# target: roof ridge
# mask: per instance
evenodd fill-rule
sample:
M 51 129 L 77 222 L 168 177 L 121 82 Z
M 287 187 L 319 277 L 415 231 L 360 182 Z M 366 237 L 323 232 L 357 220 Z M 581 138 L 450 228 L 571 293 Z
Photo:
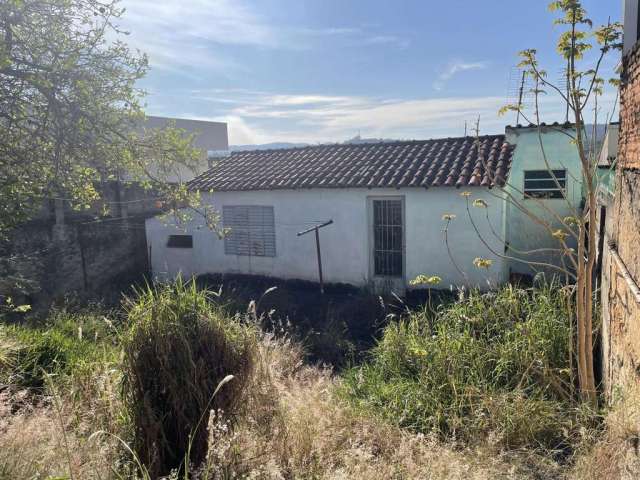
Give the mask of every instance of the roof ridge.
M 271 148 L 261 149 L 257 148 L 252 150 L 239 150 L 231 151 L 231 155 L 235 154 L 240 155 L 255 153 L 284 152 L 311 149 L 315 149 L 331 147 L 344 147 L 361 148 L 384 145 L 415 144 L 444 141 L 452 141 L 457 140 L 493 138 L 503 137 L 507 138 L 505 134 L 485 134 L 487 135 L 473 136 L 469 135 L 456 137 L 444 137 L 425 139 L 397 140 L 374 142 L 352 143 L 328 143 L 282 148 Z

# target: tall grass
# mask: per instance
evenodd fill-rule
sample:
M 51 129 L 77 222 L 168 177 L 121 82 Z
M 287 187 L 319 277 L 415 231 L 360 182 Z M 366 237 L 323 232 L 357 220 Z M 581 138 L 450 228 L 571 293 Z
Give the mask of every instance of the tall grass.
M 170 459 L 180 472 L 168 478 L 211 480 L 227 478 L 419 479 L 560 478 L 567 472 L 578 478 L 622 478 L 638 462 L 632 447 L 638 438 L 637 398 L 629 398 L 608 420 L 604 431 L 577 428 L 589 425 L 574 403 L 564 398 L 571 389 L 566 343 L 572 331 L 565 323 L 564 295 L 553 288 L 533 291 L 510 289 L 487 295 L 475 294 L 434 314 L 422 311 L 390 326 L 366 365 L 349 371 L 345 381 L 330 370 L 305 363 L 306 356 L 300 343 L 271 334 L 261 334 L 238 318 L 225 316 L 209 302 L 211 294 L 180 282 L 175 286 L 150 287 L 128 302 L 129 323 L 124 334 L 100 313 L 83 315 L 57 310 L 45 324 L 0 328 L 0 370 L 15 377 L 22 368 L 15 353 L 53 332 L 61 341 L 53 376 L 42 377 L 52 386 L 40 396 L 0 387 L 0 479 L 39 478 L 113 479 L 158 477 L 158 472 L 168 473 Z M 575 441 L 578 429 L 591 439 L 599 435 L 599 443 L 575 463 L 554 462 L 547 448 Z M 168 463 L 147 470 L 149 458 Z M 502 448 L 543 445 L 547 450 Z M 217 382 L 231 373 L 235 378 L 221 385 Z M 125 391 L 119 391 L 121 375 L 125 375 Z M 207 431 L 204 444 L 198 432 Z M 151 457 L 139 455 L 144 447 Z
M 120 380 L 117 365 L 119 361 L 118 334 L 112 319 L 108 319 L 103 311 L 78 310 L 63 308 L 52 310 L 47 318 L 34 318 L 18 323 L 0 324 L 0 478 L 106 478 L 117 459 L 116 452 L 103 443 L 90 441 L 86 438 L 96 429 L 107 428 L 114 430 L 121 428 L 120 404 L 116 386 Z
M 52 375 L 63 377 L 83 370 L 90 371 L 95 364 L 114 363 L 117 359 L 116 337 L 113 333 L 115 329 L 113 323 L 100 313 L 72 312 L 62 309 L 52 311 L 45 321 L 31 321 L 20 324 L 0 325 L 0 383 L 14 387 L 28 389 L 35 393 L 43 393 L 46 389 L 46 375 Z
M 190 464 L 198 465 L 205 459 L 207 448 L 206 420 L 210 410 L 221 412 L 231 423 L 242 408 L 242 401 L 253 366 L 256 339 L 253 327 L 242 323 L 236 318 L 226 318 L 211 301 L 209 292 L 198 289 L 194 282 L 186 283 L 179 279 L 175 284 L 145 288 L 128 302 L 128 313 L 131 329 L 124 339 L 123 389 L 125 406 L 134 428 L 134 449 L 138 457 L 146 466 L 152 478 L 166 474 L 175 469 L 188 468 Z M 235 378 L 226 384 L 214 395 L 217 386 L 230 374 Z
M 443 437 L 476 442 L 491 436 L 507 447 L 531 446 L 554 450 L 564 450 L 588 413 L 574 403 L 570 359 L 571 331 L 567 309 L 569 299 L 562 289 L 552 286 L 527 290 L 509 286 L 492 293 L 473 293 L 458 302 L 439 308 L 435 315 L 426 310 L 389 325 L 372 353 L 370 362 L 349 372 L 345 377 L 344 392 L 354 406 L 379 415 L 401 426 L 425 433 L 435 431 Z

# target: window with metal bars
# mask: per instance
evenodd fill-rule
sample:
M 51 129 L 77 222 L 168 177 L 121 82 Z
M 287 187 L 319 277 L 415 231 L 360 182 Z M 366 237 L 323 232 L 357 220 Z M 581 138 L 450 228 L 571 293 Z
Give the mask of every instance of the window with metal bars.
M 566 189 L 566 180 L 567 174 L 566 170 L 532 170 L 524 172 L 524 198 L 560 199 L 565 197 Z
M 225 254 L 230 255 L 276 257 L 274 210 L 273 206 L 223 206 L 223 226 L 230 231 L 225 237 Z
M 373 200 L 373 233 L 374 239 L 373 252 L 374 274 L 377 276 L 403 277 L 403 260 L 404 242 L 402 200 L 398 199 L 392 200 Z

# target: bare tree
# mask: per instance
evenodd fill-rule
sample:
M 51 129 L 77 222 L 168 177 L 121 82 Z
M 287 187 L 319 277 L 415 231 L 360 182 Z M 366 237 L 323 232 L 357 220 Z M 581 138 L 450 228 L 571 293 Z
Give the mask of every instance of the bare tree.
M 597 255 L 596 240 L 597 234 L 596 221 L 598 181 L 596 172 L 597 166 L 596 130 L 597 126 L 597 100 L 603 93 L 605 82 L 601 75 L 603 61 L 608 54 L 621 49 L 622 27 L 620 23 L 611 23 L 595 28 L 579 0 L 558 0 L 550 3 L 550 10 L 562 14 L 554 23 L 566 26 L 557 43 L 557 50 L 567 63 L 567 87 L 565 91 L 548 79 L 547 72 L 540 68 L 536 50 L 526 50 L 521 53 L 522 61 L 520 65 L 535 82 L 535 123 L 538 127 L 538 138 L 547 169 L 551 170 L 542 139 L 539 102 L 540 96 L 550 91 L 560 96 L 567 105 L 575 127 L 570 139 L 576 146 L 580 162 L 584 200 L 584 208 L 574 208 L 575 216 L 562 219 L 563 230 L 553 232 L 552 236 L 566 249 L 565 239 L 571 234 L 577 241 L 577 251 L 567 250 L 566 257 L 570 262 L 572 276 L 575 286 L 577 371 L 581 398 L 592 403 L 597 403 L 593 351 L 594 319 L 594 270 Z M 588 109 L 593 107 L 593 130 L 590 143 L 587 135 L 585 118 L 589 115 Z M 600 50 L 593 65 L 584 67 L 585 53 L 595 49 Z M 515 109 L 522 113 L 522 105 L 516 105 Z M 610 82 L 617 88 L 617 79 Z
M 463 192 L 467 206 L 468 218 L 481 242 L 494 256 L 513 262 L 521 262 L 534 268 L 552 272 L 562 277 L 573 295 L 575 310 L 575 360 L 580 398 L 592 404 L 597 404 L 593 349 L 595 306 L 594 270 L 598 253 L 596 243 L 596 220 L 598 183 L 597 168 L 597 118 L 598 98 L 604 94 L 605 81 L 602 76 L 603 62 L 607 55 L 621 50 L 622 24 L 614 22 L 595 28 L 579 0 L 556 0 L 549 5 L 549 10 L 561 14 L 554 24 L 566 27 L 559 37 L 557 49 L 567 66 L 566 85 L 559 86 L 549 79 L 547 72 L 541 68 L 536 50 L 530 49 L 520 52 L 521 60 L 519 66 L 532 83 L 533 111 L 526 112 L 522 102 L 503 107 L 499 113 L 515 112 L 537 130 L 539 149 L 546 170 L 559 191 L 565 190 L 554 170 L 543 140 L 544 130 L 551 128 L 567 136 L 576 149 L 580 165 L 579 178 L 573 180 L 582 185 L 582 201 L 578 205 L 563 196 L 571 215 L 561 215 L 542 198 L 529 194 L 522 188 L 503 178 L 492 178 L 492 183 L 505 186 L 492 194 L 500 201 L 504 201 L 538 227 L 551 240 L 552 246 L 544 245 L 528 251 L 510 247 L 507 252 L 497 251 L 482 234 L 478 222 L 471 213 L 472 208 L 487 208 L 487 203 L 481 199 L 473 199 L 470 192 Z M 548 94 L 559 96 L 566 105 L 571 123 L 570 127 L 543 124 L 540 101 Z M 490 233 L 506 245 L 506 239 L 493 227 L 487 213 L 486 217 Z M 541 254 L 553 254 L 558 261 L 542 261 L 531 259 Z M 445 215 L 444 237 L 448 247 L 447 231 L 453 219 L 451 215 Z M 491 260 L 479 258 L 474 262 L 478 268 L 489 268 Z M 593 108 L 593 131 L 588 135 L 586 120 Z M 477 140 L 475 148 L 480 148 L 478 119 L 475 130 Z M 610 84 L 617 89 L 620 82 L 616 79 L 609 79 Z M 485 170 L 495 177 L 490 167 L 485 164 Z M 596 56 L 586 57 L 587 52 L 597 52 Z M 605 123 L 607 128 L 612 118 L 608 118 Z

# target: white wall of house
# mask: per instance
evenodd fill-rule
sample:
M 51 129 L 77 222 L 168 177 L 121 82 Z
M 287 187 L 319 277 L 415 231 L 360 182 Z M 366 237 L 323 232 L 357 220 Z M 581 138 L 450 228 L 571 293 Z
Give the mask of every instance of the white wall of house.
M 420 274 L 441 276 L 443 280 L 440 288 L 448 288 L 450 284 L 487 288 L 487 281 L 497 284 L 506 280 L 506 267 L 500 259 L 491 253 L 478 237 L 468 218 L 466 198 L 460 195 L 461 191 L 450 187 L 427 189 L 328 189 L 219 192 L 203 198 L 221 212 L 224 205 L 252 205 L 273 206 L 275 217 L 276 257 L 225 255 L 224 241 L 208 230 L 196 218 L 181 230 L 159 218 L 149 219 L 146 225 L 147 238 L 154 277 L 170 280 L 180 272 L 185 276 L 213 273 L 237 273 L 263 275 L 289 279 L 318 280 L 315 240 L 313 234 L 298 237 L 296 233 L 318 223 L 332 219 L 334 223 L 320 230 L 324 278 L 326 282 L 342 282 L 364 287 L 372 280 L 370 256 L 372 239 L 368 208 L 371 197 L 404 197 L 405 213 L 405 264 L 404 285 Z M 468 200 L 483 199 L 489 205 L 487 209 L 470 207 L 479 230 L 489 246 L 497 253 L 504 252 L 503 233 L 503 201 L 496 197 L 501 191 L 474 187 Z M 193 249 L 167 248 L 169 234 L 179 234 L 184 232 L 193 235 Z M 449 228 L 449 243 L 452 257 L 468 278 L 463 277 L 452 263 L 443 239 L 443 213 L 456 215 Z M 493 259 L 493 265 L 487 270 L 480 270 L 472 264 L 476 257 Z

